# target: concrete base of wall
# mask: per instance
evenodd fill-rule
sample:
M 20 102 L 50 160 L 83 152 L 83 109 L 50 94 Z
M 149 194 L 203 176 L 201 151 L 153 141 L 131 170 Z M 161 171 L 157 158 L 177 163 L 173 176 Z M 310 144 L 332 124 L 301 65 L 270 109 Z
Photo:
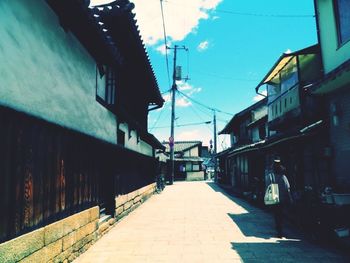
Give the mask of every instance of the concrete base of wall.
M 68 262 L 72 261 L 80 254 L 87 250 L 97 239 L 97 225 L 99 214 L 99 208 L 96 206 L 54 223 L 16 238 L 4 243 L 0 244 L 0 262 Z
M 187 172 L 186 182 L 187 181 L 199 181 L 204 180 L 204 171 L 200 171 L 198 172 Z
M 105 234 L 114 226 L 116 222 L 120 220 L 134 210 L 155 193 L 156 184 L 154 183 L 137 190 L 128 194 L 119 196 L 115 199 L 116 203 L 116 218 L 109 217 L 102 219 L 99 218 L 99 207 L 97 206 L 83 211 L 59 221 L 6 242 L 0 244 L 0 262 L 34 262 L 38 263 L 45 262 L 62 262 L 67 263 L 72 261 L 85 251 L 100 238 Z
M 120 220 L 134 210 L 149 198 L 153 195 L 156 190 L 156 183 L 154 183 L 140 189 L 124 195 L 120 195 L 115 199 L 116 209 L 115 213 L 117 222 L 118 221 Z

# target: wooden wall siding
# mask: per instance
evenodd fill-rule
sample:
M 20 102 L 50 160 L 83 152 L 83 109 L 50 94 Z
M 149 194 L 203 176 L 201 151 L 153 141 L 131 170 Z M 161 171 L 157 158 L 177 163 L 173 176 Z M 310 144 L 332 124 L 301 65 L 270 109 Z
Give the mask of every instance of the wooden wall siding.
M 333 160 L 332 164 L 333 186 L 334 187 L 338 188 L 339 191 L 350 191 L 350 177 L 348 171 L 350 155 L 350 84 L 348 86 L 338 92 L 334 94 L 330 97 L 330 104 L 333 103 L 337 106 L 338 110 L 339 121 L 337 126 L 334 125 L 332 118 L 332 113 L 330 113 L 331 117 L 330 132 L 330 139 L 333 150 L 334 155 L 332 159 Z
M 46 122 L 0 106 L 0 242 L 7 240 L 100 203 L 104 199 L 108 198 L 114 201 L 115 195 L 127 193 L 154 182 L 155 172 L 155 159 L 131 152 Z

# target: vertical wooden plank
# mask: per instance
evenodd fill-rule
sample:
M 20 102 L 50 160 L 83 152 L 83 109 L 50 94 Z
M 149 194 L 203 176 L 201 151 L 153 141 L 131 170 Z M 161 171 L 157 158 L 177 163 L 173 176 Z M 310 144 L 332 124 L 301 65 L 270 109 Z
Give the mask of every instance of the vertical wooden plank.
M 32 133 L 33 135 L 33 130 L 30 126 L 28 120 L 23 120 L 22 124 L 24 132 L 23 137 L 24 159 L 24 190 L 23 203 L 24 207 L 23 212 L 23 223 L 22 228 L 25 229 L 33 226 L 33 220 L 34 216 L 33 209 L 33 186 L 34 188 L 33 181 L 33 138 Z
M 44 156 L 46 155 L 44 137 L 45 129 L 41 123 L 39 123 L 35 132 L 34 159 L 34 217 L 34 224 L 36 225 L 40 224 L 43 220 L 43 214 L 44 190 Z
M 65 209 L 65 202 L 66 204 L 65 195 L 66 186 L 65 169 L 65 162 L 63 157 L 61 157 L 60 160 L 60 173 L 59 177 L 60 185 L 60 211 L 64 211 Z
M 14 182 L 15 188 L 14 195 L 15 193 L 14 200 L 14 232 L 11 234 L 16 235 L 21 231 L 23 216 L 23 187 L 24 183 L 23 172 L 23 128 L 21 125 L 22 121 L 14 118 L 17 122 L 14 127 L 15 141 L 16 139 L 14 159 L 15 158 L 13 165 L 14 165 L 13 170 L 15 171 L 14 176 Z
M 44 197 L 45 195 L 44 203 L 43 208 L 44 206 L 44 220 L 48 220 L 52 214 L 52 210 L 51 206 L 52 202 L 52 186 L 51 188 L 52 182 L 52 155 L 53 150 L 52 139 L 52 134 L 51 130 L 47 127 L 46 126 L 46 131 L 44 139 L 46 144 L 46 154 L 44 160 L 45 165 L 44 184 Z
M 53 188 L 54 192 L 54 212 L 56 216 L 60 211 L 60 206 L 61 202 L 60 198 L 61 192 L 61 168 L 60 170 L 61 146 L 60 142 L 61 140 L 61 135 L 57 128 L 54 131 L 54 144 L 55 146 L 53 154 L 54 154 L 54 171 L 53 175 L 54 179 L 53 178 L 54 184 Z
M 79 164 L 79 151 L 76 150 L 79 149 L 79 142 L 77 138 L 73 135 L 74 137 L 74 144 L 75 146 L 72 152 L 73 152 L 72 158 L 73 162 L 72 164 L 74 181 L 73 187 L 74 195 L 74 199 L 73 204 L 75 208 L 79 203 L 79 168 L 78 170 Z
M 83 174 L 84 188 L 83 203 L 85 203 L 85 205 L 88 201 L 88 171 L 88 166 L 89 161 L 88 157 L 89 143 L 91 142 L 87 141 L 85 143 L 84 141 L 83 154 L 83 161 L 82 166 Z M 84 140 L 86 140 L 85 138 Z
M 72 197 L 71 190 L 72 187 L 70 165 L 71 159 L 70 155 L 71 151 L 71 142 L 70 133 L 68 132 L 67 131 L 64 137 L 64 166 L 65 186 L 65 193 L 64 191 L 65 199 L 65 211 L 67 212 L 70 210 Z
M 48 132 L 45 126 L 42 136 L 42 144 L 43 142 L 42 151 L 42 155 L 40 155 L 42 158 L 43 168 L 42 166 L 43 178 L 43 186 L 42 184 L 43 190 L 42 189 L 43 193 L 42 207 L 43 211 L 42 210 L 43 216 L 43 220 L 47 219 L 49 215 L 49 200 L 48 179 L 49 181 L 48 174 L 48 149 L 49 147 L 48 142 L 49 144 L 48 136 Z
M 10 175 L 11 160 L 10 156 L 12 147 L 11 142 L 12 126 L 8 119 L 7 112 L 0 108 L 0 164 L 0 179 L 2 183 L 0 185 L 0 208 L 2 212 L 0 215 L 0 242 L 1 242 L 7 239 L 10 233 L 10 221 L 14 221 L 11 217 L 11 213 L 10 204 L 12 201 L 10 198 L 10 193 L 14 191 L 11 188 L 11 173 Z

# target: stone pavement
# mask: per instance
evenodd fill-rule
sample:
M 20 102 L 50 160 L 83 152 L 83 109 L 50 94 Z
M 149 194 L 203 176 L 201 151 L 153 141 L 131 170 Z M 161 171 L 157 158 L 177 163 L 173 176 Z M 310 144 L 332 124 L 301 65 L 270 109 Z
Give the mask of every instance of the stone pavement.
M 161 194 L 153 196 L 145 203 L 120 222 L 115 227 L 75 261 L 76 263 L 93 262 L 120 262 L 124 263 L 135 262 L 189 262 L 193 263 L 216 262 L 315 262 L 350 262 L 349 258 L 337 251 L 333 251 L 308 242 L 289 227 L 286 232 L 288 238 L 275 238 L 273 219 L 269 214 L 258 208 L 253 207 L 246 202 L 229 196 L 212 182 L 176 182 L 171 186 L 167 186 Z

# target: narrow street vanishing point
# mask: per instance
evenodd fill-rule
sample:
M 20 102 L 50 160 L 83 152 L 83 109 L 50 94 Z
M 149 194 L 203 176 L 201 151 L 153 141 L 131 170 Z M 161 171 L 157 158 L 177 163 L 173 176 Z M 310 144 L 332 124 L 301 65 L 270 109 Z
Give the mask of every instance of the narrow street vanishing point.
M 321 246 L 308 241 L 298 230 L 288 225 L 284 228 L 286 237 L 280 239 L 275 237 L 273 217 L 267 212 L 255 207 L 240 199 L 228 195 L 213 182 L 177 182 L 173 185 L 166 187 L 162 193 L 154 196 L 124 219 L 75 261 L 76 263 L 99 262 L 232 262 L 349 262 L 346 255 L 335 249 Z

